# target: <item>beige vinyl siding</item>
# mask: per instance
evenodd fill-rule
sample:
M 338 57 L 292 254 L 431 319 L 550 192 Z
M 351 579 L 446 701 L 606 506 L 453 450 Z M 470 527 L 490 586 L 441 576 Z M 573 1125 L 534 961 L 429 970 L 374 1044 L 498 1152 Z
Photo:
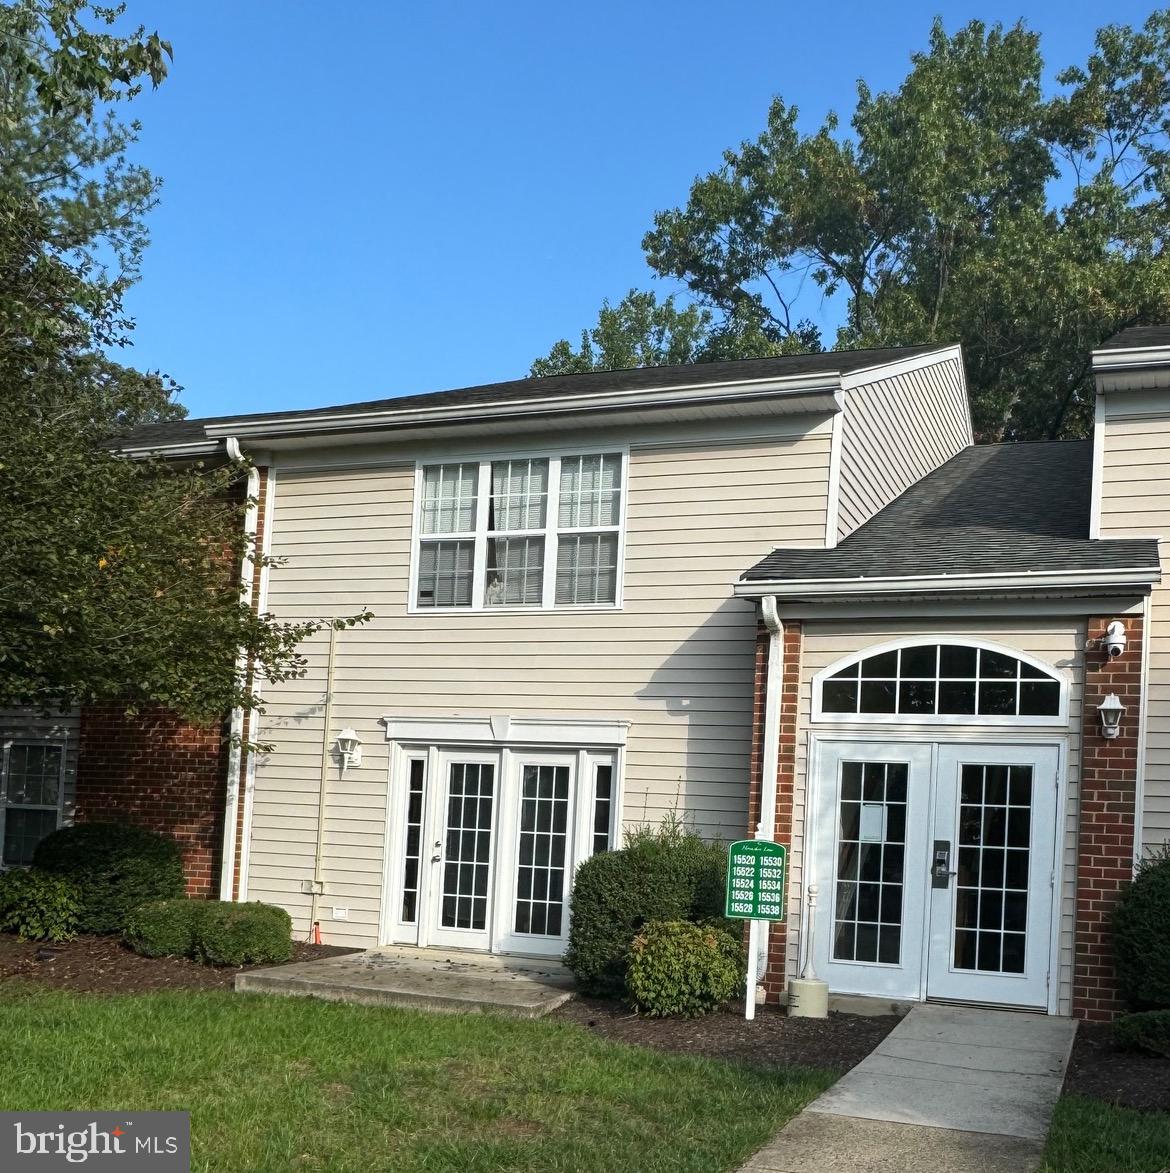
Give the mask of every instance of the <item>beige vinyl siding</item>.
M 1037 616 L 1009 620 L 941 620 L 936 628 L 924 622 L 808 622 L 804 628 L 798 720 L 798 738 L 789 908 L 788 969 L 790 976 L 799 970 L 804 860 L 804 829 L 808 808 L 808 753 L 810 732 L 829 734 L 845 725 L 810 723 L 813 676 L 836 661 L 887 641 L 920 635 L 923 641 L 975 638 L 997 643 L 1029 654 L 1052 667 L 1057 674 L 1070 674 L 1067 801 L 1062 853 L 1063 858 L 1058 1003 L 1058 1014 L 1070 1014 L 1074 934 L 1076 853 L 1080 755 L 1080 729 L 1083 683 L 1084 623 L 1071 619 L 1056 619 Z M 909 724 L 870 726 L 876 739 L 896 739 L 899 733 L 914 730 L 946 736 L 946 727 Z M 1049 727 L 1034 732 L 1048 740 L 1067 731 Z M 1012 726 L 1006 740 L 1026 731 L 1026 726 Z M 863 723 L 847 725 L 850 732 L 867 730 Z M 821 901 L 830 899 L 826 887 L 821 887 Z
M 272 554 L 288 561 L 271 572 L 267 606 L 282 618 L 346 614 L 366 606 L 377 614 L 372 623 L 341 634 L 336 666 L 333 731 L 352 724 L 363 740 L 363 764 L 340 778 L 331 766 L 326 827 L 324 926 L 329 941 L 367 946 L 377 942 L 389 762 L 382 717 L 524 716 L 623 719 L 631 723 L 624 761 L 624 824 L 653 823 L 675 808 L 706 835 L 733 838 L 745 831 L 756 618 L 753 604 L 731 597 L 737 575 L 778 544 L 822 544 L 828 513 L 829 422 L 824 418 L 767 425 L 776 435 L 749 438 L 725 425 L 670 429 L 667 441 L 651 430 L 577 437 L 583 448 L 630 443 L 623 609 L 407 614 L 415 454 L 391 446 L 282 455 L 274 479 Z M 264 689 L 268 713 L 260 735 L 275 748 L 256 768 L 247 897 L 284 904 L 304 932 L 310 900 L 299 888 L 312 875 L 321 751 L 326 636 L 307 642 L 308 676 Z M 562 434 L 550 442 L 523 441 L 534 454 L 566 444 Z M 346 922 L 329 921 L 332 904 L 350 908 Z M 465 449 L 467 459 L 493 455 Z
M 1146 749 L 1142 822 L 1142 845 L 1147 850 L 1170 841 L 1170 392 L 1137 391 L 1105 395 L 1100 497 L 1100 533 L 1102 537 L 1146 536 L 1159 537 L 1163 582 L 1152 591 L 1150 602 Z
M 837 535 L 840 539 L 852 532 L 917 481 L 972 442 L 963 370 L 957 356 L 940 362 L 849 389 L 842 419 Z

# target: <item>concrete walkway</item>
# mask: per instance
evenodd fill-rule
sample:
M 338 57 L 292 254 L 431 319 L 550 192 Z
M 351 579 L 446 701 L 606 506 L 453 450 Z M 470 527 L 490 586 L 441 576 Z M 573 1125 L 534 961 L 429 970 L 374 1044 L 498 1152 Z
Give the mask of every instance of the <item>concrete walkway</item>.
M 315 997 L 327 1000 L 453 1012 L 488 1011 L 526 1018 L 541 1017 L 573 997 L 574 983 L 570 972 L 557 962 L 431 949 L 384 948 L 237 974 L 234 985 L 236 991 Z
M 934 1173 L 1030 1173 L 1039 1163 L 1053 1109 L 1059 1096 L 1076 1026 L 1071 1020 L 1026 1013 L 928 1005 L 916 1006 L 876 1049 L 781 1131 L 742 1168 L 753 1173 L 904 1173 L 928 1168 Z

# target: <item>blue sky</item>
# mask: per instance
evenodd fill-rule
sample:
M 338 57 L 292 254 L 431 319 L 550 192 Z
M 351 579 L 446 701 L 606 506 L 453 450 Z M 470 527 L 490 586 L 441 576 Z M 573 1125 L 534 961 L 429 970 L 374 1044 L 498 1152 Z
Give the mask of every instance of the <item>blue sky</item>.
M 165 86 L 134 104 L 144 129 L 136 157 L 166 181 L 141 281 L 128 304 L 139 325 L 128 361 L 173 375 L 193 416 L 338 403 L 519 377 L 559 337 L 577 338 L 606 296 L 616 301 L 633 285 L 670 292 L 645 266 L 639 243 L 656 210 L 684 202 L 691 179 L 719 165 L 721 150 L 758 134 L 773 94 L 799 105 L 809 129 L 831 108 L 849 113 L 858 76 L 880 89 L 897 85 L 938 13 L 952 30 L 972 17 L 1012 22 L 1022 16 L 1042 34 L 1050 68 L 1085 60 L 1098 23 L 1144 21 L 1151 3 L 1069 1 L 1028 4 L 851 3 L 799 5 L 736 0 L 596 0 L 592 3 L 309 2 L 295 0 L 130 0 L 130 15 L 173 41 L 176 58 Z M 830 337 L 837 311 L 826 305 L 818 313 Z

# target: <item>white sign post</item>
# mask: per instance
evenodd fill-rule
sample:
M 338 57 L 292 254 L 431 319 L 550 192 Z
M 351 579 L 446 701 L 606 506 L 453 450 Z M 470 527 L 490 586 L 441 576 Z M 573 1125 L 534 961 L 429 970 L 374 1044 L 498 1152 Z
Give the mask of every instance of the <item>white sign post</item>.
M 745 1019 L 752 1020 L 755 1016 L 756 987 L 758 979 L 758 956 L 761 923 L 785 920 L 786 847 L 768 840 L 752 839 L 730 844 L 726 894 L 725 917 L 749 920 L 749 936 L 745 998 Z

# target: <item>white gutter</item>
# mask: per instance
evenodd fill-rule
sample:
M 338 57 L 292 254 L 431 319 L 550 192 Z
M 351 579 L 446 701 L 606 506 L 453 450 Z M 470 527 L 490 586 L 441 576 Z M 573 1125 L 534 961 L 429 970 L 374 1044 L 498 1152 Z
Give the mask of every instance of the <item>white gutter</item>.
M 879 576 L 842 579 L 808 579 L 743 581 L 735 583 L 734 592 L 737 597 L 758 598 L 770 595 L 780 598 L 829 597 L 850 597 L 913 593 L 948 593 L 993 590 L 1033 590 L 1089 586 L 1148 587 L 1160 581 L 1161 567 L 1138 567 L 1133 568 L 1066 571 L 993 572 L 989 573 L 921 576 Z
M 783 623 L 778 614 L 776 596 L 766 595 L 760 601 L 762 618 L 769 634 L 768 643 L 763 740 L 761 762 L 761 795 L 760 816 L 756 831 L 756 838 L 771 840 L 775 833 L 775 813 L 776 807 L 783 662 Z
M 679 388 L 654 388 L 572 395 L 548 395 L 493 404 L 462 403 L 435 407 L 356 409 L 343 412 L 311 412 L 295 416 L 238 418 L 225 423 L 205 425 L 208 436 L 270 436 L 295 435 L 306 431 L 319 432 L 395 426 L 400 427 L 451 420 L 474 423 L 479 420 L 517 415 L 539 415 L 626 407 L 677 406 L 692 403 L 727 402 L 772 395 L 788 397 L 824 396 L 826 411 L 841 411 L 841 376 L 837 371 L 816 376 L 796 375 L 773 379 L 700 384 Z
M 1151 347 L 1092 351 L 1091 357 L 1093 372 L 1105 372 L 1170 365 L 1170 346 Z
M 225 821 L 221 863 L 220 900 L 232 900 L 237 836 L 237 827 L 244 718 L 243 707 L 235 707 L 232 712 L 230 722 L 230 745 L 225 792 Z M 258 514 L 259 470 L 253 466 L 248 471 L 247 492 L 248 502 L 245 513 L 244 527 L 247 544 L 241 564 L 239 589 L 241 602 L 251 605 L 255 564 L 254 553 Z M 247 679 L 248 659 L 245 649 L 241 647 L 238 651 L 234 669 L 236 680 L 243 682 Z M 225 449 L 230 460 L 239 461 L 244 460 L 237 438 L 229 436 L 225 438 Z
M 121 454 L 131 459 L 139 459 L 151 457 L 159 457 L 180 458 L 207 455 L 214 455 L 221 450 L 221 438 L 191 441 L 122 447 L 118 449 Z M 223 439 L 232 439 L 226 435 Z

